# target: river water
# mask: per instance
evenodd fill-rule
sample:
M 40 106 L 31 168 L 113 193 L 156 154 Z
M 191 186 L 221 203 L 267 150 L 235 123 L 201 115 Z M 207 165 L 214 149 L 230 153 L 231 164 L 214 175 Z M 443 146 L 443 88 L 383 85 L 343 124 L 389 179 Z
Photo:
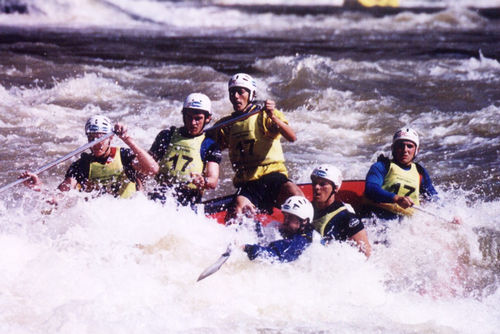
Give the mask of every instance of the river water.
M 101 113 L 128 125 L 136 140 L 147 149 L 160 129 L 181 124 L 180 111 L 183 99 L 189 92 L 202 91 L 212 99 L 215 120 L 231 112 L 226 83 L 235 72 L 248 72 L 257 79 L 259 98 L 272 98 L 285 113 L 299 140 L 283 145 L 292 180 L 306 183 L 314 164 L 331 162 L 343 170 L 345 179 L 362 179 L 379 154 L 389 153 L 392 133 L 407 124 L 421 133 L 421 150 L 418 161 L 429 170 L 442 202 L 425 207 L 447 219 L 459 215 L 464 223 L 456 228 L 424 213 L 390 227 L 387 234 L 391 246 L 374 245 L 373 256 L 367 261 L 350 245 L 321 246 L 317 240 L 298 261 L 290 264 L 274 264 L 264 261 L 251 262 L 237 249 L 218 273 L 196 284 L 197 275 L 224 251 L 228 241 L 255 242 L 252 232 L 226 228 L 169 201 L 164 207 L 141 196 L 126 201 L 105 197 L 86 202 L 79 194 L 70 195 L 53 211 L 39 195 L 19 185 L 0 194 L 0 333 L 223 333 L 227 332 L 250 333 L 496 333 L 500 324 L 500 166 L 500 23 L 497 0 L 417 1 L 399 0 L 404 9 L 373 11 L 335 7 L 340 1 L 236 1 L 24 0 L 28 13 L 0 14 L 0 184 L 13 182 L 22 170 L 35 169 L 87 143 L 82 125 L 91 114 Z M 218 189 L 206 194 L 206 199 L 232 193 L 232 172 L 225 155 Z M 41 175 L 48 189 L 58 186 L 70 161 Z

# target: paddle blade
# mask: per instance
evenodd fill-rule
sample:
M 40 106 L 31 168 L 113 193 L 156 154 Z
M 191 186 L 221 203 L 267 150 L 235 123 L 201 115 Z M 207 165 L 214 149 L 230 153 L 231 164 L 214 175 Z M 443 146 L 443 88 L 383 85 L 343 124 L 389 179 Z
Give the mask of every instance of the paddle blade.
M 197 280 L 198 281 L 200 281 L 213 274 L 218 271 L 223 264 L 227 261 L 231 253 L 231 248 L 229 245 L 226 251 L 226 252 L 222 254 L 218 260 L 213 264 L 205 269 L 199 276 Z

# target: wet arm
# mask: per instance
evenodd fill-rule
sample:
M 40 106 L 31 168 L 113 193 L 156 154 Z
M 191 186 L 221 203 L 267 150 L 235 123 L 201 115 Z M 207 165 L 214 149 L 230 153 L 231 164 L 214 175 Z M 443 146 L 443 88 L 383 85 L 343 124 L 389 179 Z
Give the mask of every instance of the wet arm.
M 203 186 L 207 189 L 215 189 L 218 183 L 219 175 L 219 164 L 215 162 L 210 161 L 206 163 L 205 180 L 205 186 Z
M 429 175 L 425 169 L 423 169 L 421 185 L 421 195 L 424 200 L 437 200 L 439 199 L 438 194 L 432 183 L 431 179 Z
M 132 165 L 134 169 L 141 174 L 150 176 L 155 175 L 159 172 L 159 165 L 148 152 L 137 145 L 134 140 L 130 140 L 124 141 L 132 150 L 136 154 L 136 159 L 133 160 Z
M 222 157 L 221 152 L 219 147 L 214 140 L 210 138 L 206 138 L 203 142 L 200 151 L 203 161 L 205 161 L 205 167 L 203 175 L 196 173 L 192 173 L 193 182 L 200 190 L 207 189 L 215 189 L 218 183 L 220 167 L 219 167 Z
M 355 242 L 360 251 L 364 253 L 368 257 L 370 256 L 371 248 L 366 231 L 362 222 L 348 209 L 336 215 L 330 220 L 325 228 L 326 233 L 323 241 L 327 243 L 334 239 L 339 241 L 352 240 Z
M 203 175 L 199 173 L 191 173 L 192 182 L 202 191 L 205 189 L 215 189 L 217 185 L 219 176 L 219 164 L 215 162 L 208 161 L 205 168 Z
M 365 229 L 363 229 L 352 236 L 350 239 L 354 241 L 358 247 L 360 251 L 364 253 L 368 259 L 371 253 L 371 246 L 369 242 L 367 234 Z
M 41 191 L 43 184 L 37 174 L 31 173 L 27 171 L 24 171 L 19 177 L 19 179 L 22 179 L 29 178 L 23 182 L 24 185 L 33 190 L 39 192 Z
M 128 133 L 126 126 L 117 123 L 115 126 L 115 131 L 121 140 L 130 147 L 130 148 L 134 153 L 136 157 L 132 162 L 132 166 L 134 170 L 143 175 L 156 175 L 159 170 L 159 166 L 157 162 L 153 158 L 146 150 L 142 149 Z
M 283 118 L 278 116 L 280 114 L 275 108 L 275 102 L 271 100 L 266 100 L 265 108 L 265 112 L 272 122 L 270 128 L 274 132 L 279 132 L 284 138 L 290 142 L 294 142 L 297 138 L 295 132 L 291 127 Z
M 275 125 L 274 125 L 278 130 L 281 135 L 290 142 L 295 142 L 297 138 L 295 133 L 291 127 L 285 122 L 277 117 L 273 117 L 275 118 L 271 118 L 271 119 Z
M 64 192 L 77 188 L 78 183 L 76 179 L 71 177 L 66 177 L 63 182 L 60 183 L 58 187 L 59 190 L 63 192 Z

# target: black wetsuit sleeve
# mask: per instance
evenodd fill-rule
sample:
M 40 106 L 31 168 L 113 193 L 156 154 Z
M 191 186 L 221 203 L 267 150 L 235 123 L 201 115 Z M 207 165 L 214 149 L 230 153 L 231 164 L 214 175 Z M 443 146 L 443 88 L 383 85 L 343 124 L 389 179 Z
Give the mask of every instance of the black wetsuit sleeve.
M 136 181 L 137 173 L 133 167 L 132 163 L 136 156 L 134 152 L 131 149 L 127 148 L 120 148 L 120 153 L 123 166 L 125 173 L 129 180 L 133 182 L 135 182 Z
M 170 143 L 173 131 L 173 126 L 172 128 L 164 130 L 161 131 L 156 137 L 149 151 L 153 157 L 157 162 L 162 159 L 166 152 Z
M 327 225 L 325 229 L 325 239 L 329 240 L 334 239 L 340 241 L 344 241 L 350 238 L 354 235 L 360 231 L 364 229 L 364 225 L 355 215 L 348 211 L 344 210 L 337 215 L 333 217 Z
M 89 171 L 91 160 L 89 154 L 83 153 L 79 159 L 71 164 L 67 171 L 65 175 L 65 179 L 72 178 L 76 180 L 79 185 L 84 185 L 88 179 L 89 175 Z

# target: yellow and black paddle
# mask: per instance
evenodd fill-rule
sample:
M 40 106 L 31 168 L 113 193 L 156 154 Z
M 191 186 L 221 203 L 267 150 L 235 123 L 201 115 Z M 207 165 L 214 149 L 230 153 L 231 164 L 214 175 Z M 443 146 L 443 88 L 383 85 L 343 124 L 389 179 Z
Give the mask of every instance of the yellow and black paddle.
M 259 101 L 257 102 L 253 102 L 249 107 L 255 106 L 257 107 L 250 111 L 224 121 L 216 124 L 209 128 L 203 130 L 204 132 L 208 132 L 220 129 L 221 128 L 231 125 L 237 122 L 245 119 L 260 112 L 264 109 L 264 103 L 263 101 Z

